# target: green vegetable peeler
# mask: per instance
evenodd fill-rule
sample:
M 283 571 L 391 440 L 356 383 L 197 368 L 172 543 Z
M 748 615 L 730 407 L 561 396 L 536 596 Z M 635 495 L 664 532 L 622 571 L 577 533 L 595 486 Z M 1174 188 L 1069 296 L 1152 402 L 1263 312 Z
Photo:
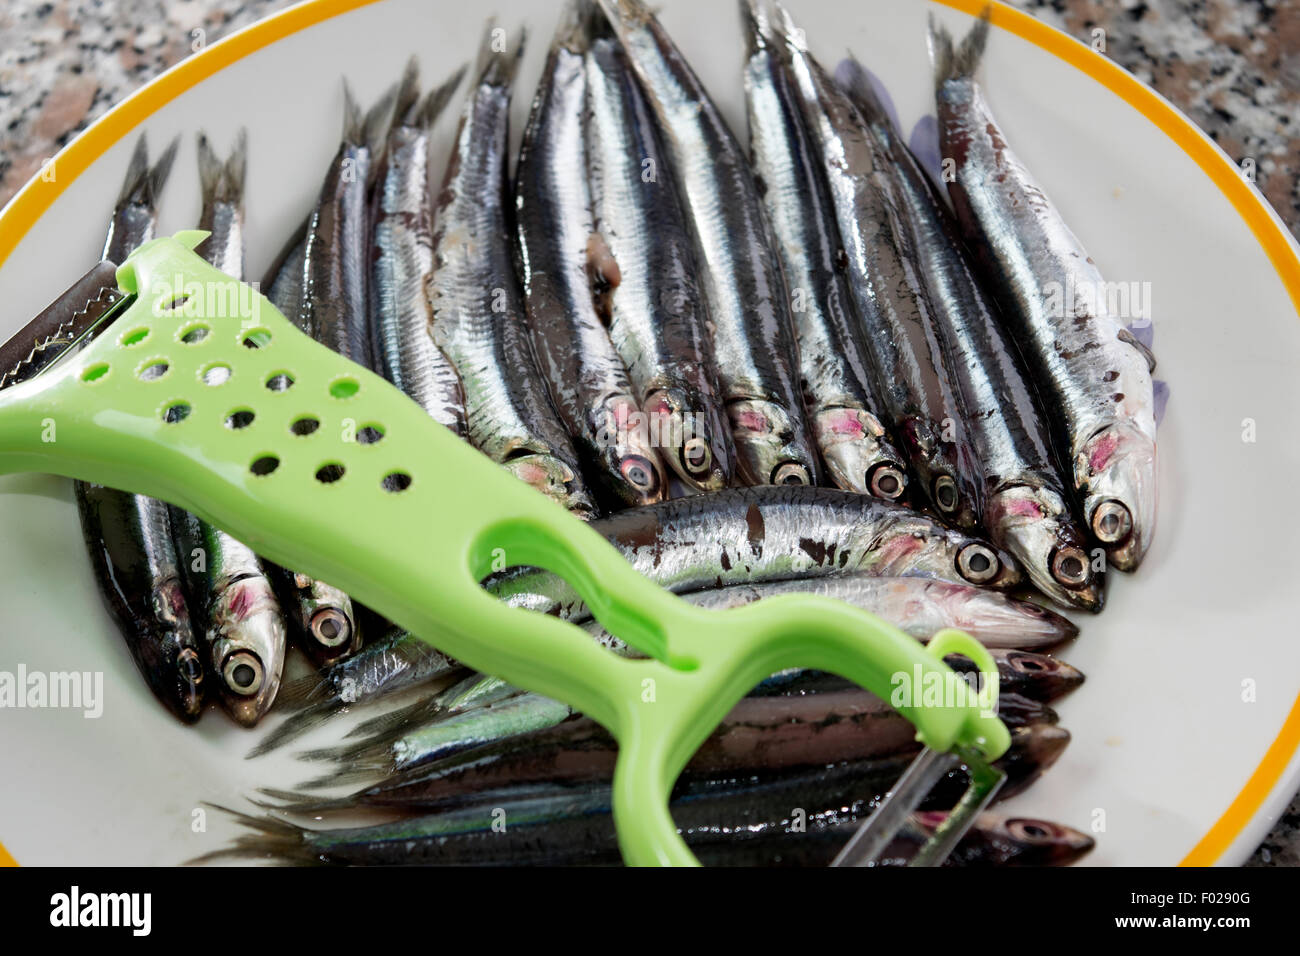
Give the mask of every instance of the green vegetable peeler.
M 614 782 L 614 814 L 622 852 L 628 864 L 694 864 L 694 858 L 676 831 L 667 803 L 673 782 L 693 753 L 731 707 L 759 681 L 777 670 L 805 666 L 839 673 L 889 701 L 902 680 L 941 681 L 949 691 L 942 707 L 895 699 L 928 750 L 904 779 L 840 862 L 867 862 L 885 827 L 956 760 L 970 768 L 972 789 L 934 839 L 955 843 L 966 810 L 988 797 L 998 774 L 987 766 L 1010 746 L 1009 732 L 995 714 L 997 667 L 982 646 L 962 632 L 944 631 L 926 647 L 875 617 L 839 602 L 791 595 L 721 612 L 696 608 L 644 579 L 595 531 L 458 439 L 390 384 L 306 337 L 252 288 L 223 275 L 191 251 L 207 234 L 185 232 L 142 245 L 119 269 L 102 263 L 0 351 L 0 473 L 31 471 L 59 474 L 155 497 L 192 511 L 274 561 L 331 582 L 467 665 L 570 704 L 607 727 L 621 746 Z M 537 565 L 568 579 L 604 626 L 649 659 L 616 657 L 573 624 L 500 603 L 478 585 L 489 573 L 513 565 Z M 977 695 L 940 659 L 951 652 L 971 657 L 986 677 L 986 692 Z M 946 848 L 938 843 L 921 851 L 939 862 Z

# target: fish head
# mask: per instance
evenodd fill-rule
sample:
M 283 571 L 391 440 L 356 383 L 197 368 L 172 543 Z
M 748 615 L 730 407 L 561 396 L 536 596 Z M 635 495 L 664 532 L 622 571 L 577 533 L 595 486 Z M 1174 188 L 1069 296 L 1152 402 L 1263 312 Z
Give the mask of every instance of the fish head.
M 1082 672 L 1065 662 L 1047 655 L 1021 650 L 1010 650 L 998 654 L 999 671 L 1003 678 L 1003 685 L 1022 688 L 1021 692 L 1042 700 L 1054 700 L 1070 692 L 1082 684 L 1085 678 Z
M 873 495 L 884 500 L 895 501 L 902 499 L 907 485 L 906 469 L 885 442 L 885 431 L 877 417 L 862 409 L 842 407 L 825 409 L 813 415 L 812 422 L 815 440 L 835 484 L 846 490 Z
M 361 643 L 361 636 L 350 597 L 342 591 L 320 581 L 311 580 L 306 591 L 299 594 L 298 611 L 299 619 L 298 624 L 304 650 L 318 668 L 327 666 L 359 650 Z
M 597 483 L 608 497 L 626 507 L 644 506 L 662 500 L 667 490 L 667 482 L 659 456 L 650 439 L 648 418 L 628 397 L 616 396 L 608 400 L 593 412 L 593 430 L 599 454 L 599 467 L 594 470 Z
M 1027 647 L 1046 647 L 1077 637 L 1078 627 L 1065 617 L 1039 604 L 991 594 L 987 590 L 944 581 L 932 581 L 926 589 L 926 596 L 935 602 L 938 620 L 951 622 L 951 626 L 967 631 L 987 645 Z
M 1093 559 L 1089 552 L 1087 539 L 1075 521 L 1063 495 L 1049 487 L 1016 484 L 1002 487 L 988 497 L 985 506 L 985 523 L 991 535 L 1011 552 L 1036 587 L 1058 604 L 1098 612 L 1103 608 L 1105 592 L 1104 562 Z
M 1001 795 L 1004 799 L 1021 792 L 1035 781 L 1057 761 L 1072 737 L 1068 731 L 1056 724 L 1046 723 L 1035 723 L 1015 728 L 1011 734 L 1011 747 L 998 761 L 997 765 L 1007 776 Z
M 245 726 L 254 726 L 272 706 L 279 688 L 286 649 L 286 635 L 280 607 L 265 578 L 255 577 L 236 582 L 225 589 L 214 604 L 210 624 L 210 642 L 213 653 L 213 664 L 222 693 L 223 704 L 234 720 Z
M 1093 848 L 1095 841 L 1090 837 L 1072 828 L 1044 820 L 985 812 L 979 815 L 964 842 L 975 841 L 971 847 L 985 862 L 1005 866 L 1062 866 L 1075 862 Z M 947 811 L 924 811 L 913 814 L 916 822 L 932 833 L 948 818 Z
M 1083 446 L 1074 461 L 1075 483 L 1082 492 L 1084 519 L 1093 536 L 1104 548 L 1110 564 L 1122 571 L 1132 571 L 1141 563 L 1153 535 L 1156 519 L 1156 447 L 1153 424 L 1150 428 L 1130 418 L 1097 431 Z
M 815 469 L 810 456 L 797 436 L 796 426 L 789 412 L 778 404 L 760 399 L 738 399 L 728 403 L 727 408 L 737 455 L 738 472 L 743 482 L 752 485 L 812 485 L 816 483 Z
M 551 455 L 536 453 L 525 453 L 507 459 L 502 466 L 516 477 L 585 520 L 589 520 L 596 512 L 596 508 L 574 470 L 566 463 Z
M 150 623 L 155 630 L 136 645 L 135 653 L 143 657 L 142 668 L 156 697 L 181 721 L 191 723 L 198 719 L 201 713 L 205 697 L 204 669 L 199 647 L 179 581 L 171 578 L 159 586 L 153 594 L 153 617 Z
M 721 490 L 729 485 L 730 455 L 726 448 L 721 422 L 706 414 L 707 402 L 692 400 L 686 388 L 669 387 L 656 390 L 648 395 L 644 404 L 645 412 L 648 417 L 651 442 L 659 449 L 661 457 L 686 484 L 697 490 L 705 492 Z

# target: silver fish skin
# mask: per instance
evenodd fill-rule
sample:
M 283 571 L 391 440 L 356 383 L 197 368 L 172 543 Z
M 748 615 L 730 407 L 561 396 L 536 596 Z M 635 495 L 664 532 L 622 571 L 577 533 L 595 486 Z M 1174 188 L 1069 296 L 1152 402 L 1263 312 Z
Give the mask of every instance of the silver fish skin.
M 875 389 L 862 330 L 839 256 L 841 245 L 822 166 L 812 153 L 797 96 L 780 61 L 780 50 L 757 0 L 742 0 L 741 9 L 748 48 L 744 77 L 753 167 L 764 187 L 763 197 L 781 254 L 798 336 L 802 382 L 814 438 L 833 482 L 841 488 L 896 501 L 904 497 L 907 481 L 905 466 L 877 412 L 883 407 Z
M 303 257 L 302 314 L 301 324 L 318 341 L 351 360 L 368 368 L 375 367 L 368 317 L 369 232 L 368 225 L 367 193 L 374 166 L 380 156 L 393 107 L 393 93 L 386 95 L 364 117 L 345 82 L 344 86 L 345 114 L 343 138 L 332 161 L 307 227 Z
M 767 581 L 861 573 L 879 576 L 921 576 L 1006 590 L 1020 582 L 1020 574 L 1012 558 L 983 541 L 947 527 L 928 515 L 868 496 L 826 488 L 756 486 L 678 499 L 624 512 L 592 523 L 642 575 L 674 592 Z M 485 589 L 509 603 L 582 622 L 591 614 L 569 584 L 547 572 L 521 566 L 492 575 L 484 583 Z
M 595 230 L 586 175 L 584 33 L 574 5 L 567 7 L 548 55 L 524 135 L 515 178 L 515 212 L 520 272 L 532 344 L 554 405 L 561 416 L 601 498 L 619 507 L 649 504 L 662 499 L 667 480 L 657 453 L 650 443 L 648 427 L 633 396 L 627 372 L 596 309 L 592 287 L 592 263 L 601 261 L 601 241 Z
M 262 282 L 267 298 L 279 312 L 310 336 L 311 331 L 304 321 L 302 302 L 303 288 L 307 219 L 298 229 L 283 248 Z
M 419 102 L 417 77 L 413 60 L 399 94 L 395 120 L 376 182 L 370 288 L 372 330 L 379 369 L 386 378 L 423 407 L 437 421 L 463 438 L 468 434 L 463 387 L 451 361 L 432 339 L 432 312 L 427 289 L 433 270 L 432 213 L 428 187 L 429 132 L 462 78 L 463 68 Z
M 798 348 L 785 281 L 775 243 L 749 163 L 735 137 L 689 65 L 651 12 L 638 0 L 598 0 L 622 43 L 656 114 L 677 185 L 691 223 L 698 270 L 710 317 L 717 368 L 737 454 L 737 478 L 749 484 L 817 484 L 819 469 L 800 390 Z
M 1098 269 L 1039 184 L 1012 151 L 973 76 L 984 46 L 989 24 L 981 19 L 956 51 L 947 32 L 932 24 L 931 40 L 941 151 L 955 163 L 955 177 L 948 190 L 968 241 L 1001 304 L 1009 333 L 1018 345 L 1053 417 L 1056 440 L 1088 528 L 1106 551 L 1109 564 L 1125 572 L 1136 569 L 1150 544 L 1156 521 L 1156 439 L 1150 359 L 1107 306 L 1104 281 Z M 1063 306 L 1068 293 L 1076 300 L 1072 315 Z
M 438 201 L 434 222 L 434 271 L 430 287 L 435 342 L 452 360 L 464 386 L 470 442 L 521 479 L 585 519 L 595 514 L 595 505 L 582 476 L 572 443 L 551 402 L 531 347 L 513 259 L 511 232 L 513 224 L 506 200 L 510 91 L 523 43 L 504 53 L 493 52 L 493 23 L 489 23 Z
M 1105 599 L 1104 569 L 1094 570 L 1085 534 L 1074 517 L 1072 497 L 1059 473 L 1046 418 L 1037 395 L 1022 370 L 1020 354 L 1003 329 L 996 306 L 985 293 L 969 265 L 956 222 L 891 122 L 862 65 L 851 59 L 841 63 L 836 75 L 893 161 L 891 168 L 904 220 L 911 233 L 919 267 L 926 281 L 935 325 L 946 352 L 965 415 L 963 424 L 982 470 L 982 523 L 995 543 L 1012 553 L 1038 589 L 1060 605 L 1100 612 Z
M 927 640 L 944 627 L 964 630 L 988 648 L 1030 650 L 1053 646 L 1076 637 L 1078 630 L 1069 620 L 1042 606 L 981 587 L 922 577 L 880 577 L 864 572 L 825 577 L 780 581 L 759 581 L 683 594 L 685 601 L 710 609 L 726 609 L 785 594 L 809 594 L 843 601 L 883 618 L 919 640 Z M 598 640 L 617 650 L 621 643 L 590 622 L 583 627 L 592 627 Z
M 286 631 L 281 611 L 270 580 L 258 557 L 244 544 L 180 508 L 170 507 L 170 523 L 195 621 L 202 625 L 210 669 L 220 690 L 222 704 L 235 721 L 245 726 L 255 725 L 274 703 L 281 679 L 286 650 Z M 203 133 L 197 142 L 202 204 L 199 227 L 211 234 L 196 250 L 212 265 L 236 280 L 244 276 L 243 194 L 246 166 L 246 134 L 240 133 L 228 159 L 222 162 Z
M 978 527 L 978 489 L 973 457 L 958 426 L 963 415 L 936 335 L 924 286 L 900 221 L 900 213 L 886 172 L 887 163 L 852 103 L 805 48 L 801 33 L 786 15 L 778 28 L 808 129 L 826 175 L 848 264 L 847 275 L 873 362 L 876 386 L 894 437 L 900 442 L 923 493 L 938 513 L 960 528 Z
M 597 305 L 607 315 L 611 340 L 622 358 L 662 459 L 691 490 L 712 492 L 730 485 L 736 453 L 726 417 L 709 334 L 707 310 L 697 277 L 689 229 L 651 111 L 615 37 L 596 34 L 585 54 L 589 113 L 586 142 L 596 231 L 609 255 L 597 273 Z
M 172 539 L 168 506 L 162 501 L 84 482 L 73 482 L 80 522 L 97 585 L 136 663 L 157 698 L 180 720 L 191 723 L 200 717 L 207 685 L 202 664 L 202 643 L 195 630 L 181 580 L 178 556 Z M 110 221 L 102 256 L 119 264 L 139 245 L 155 237 L 157 217 L 156 202 L 169 175 L 180 140 L 174 139 L 150 168 L 146 140 L 142 134 L 136 145 Z

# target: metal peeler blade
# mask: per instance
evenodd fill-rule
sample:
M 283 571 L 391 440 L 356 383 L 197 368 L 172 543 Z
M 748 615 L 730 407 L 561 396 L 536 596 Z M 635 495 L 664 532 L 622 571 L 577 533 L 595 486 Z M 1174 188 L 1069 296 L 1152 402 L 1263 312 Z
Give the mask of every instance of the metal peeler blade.
M 909 866 L 941 866 L 982 811 L 988 806 L 1006 779 L 1005 774 L 991 765 L 973 748 L 956 747 L 952 752 L 939 752 L 926 748 L 920 753 L 882 803 L 842 849 L 830 865 L 838 867 L 873 866 L 902 826 L 943 776 L 958 766 L 965 767 L 970 778 L 970 784 L 957 805 L 910 861 Z
M 0 346 L 0 390 L 34 378 L 98 333 L 118 307 L 129 298 L 118 286 L 115 277 L 117 266 L 106 259 L 94 267 L 22 329 Z

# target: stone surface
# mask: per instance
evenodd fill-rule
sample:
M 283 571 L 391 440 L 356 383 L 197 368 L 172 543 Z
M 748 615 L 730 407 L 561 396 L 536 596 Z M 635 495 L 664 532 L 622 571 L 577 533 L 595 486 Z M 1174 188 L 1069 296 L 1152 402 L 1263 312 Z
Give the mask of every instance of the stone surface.
M 1091 41 L 1095 29 L 1105 30 L 1106 54 L 1164 95 L 1207 132 L 1235 161 L 1254 160 L 1258 187 L 1295 234 L 1300 235 L 1300 13 L 1300 0 L 1012 0 L 1014 5 L 1082 40 Z M 288 0 L 7 0 L 0 8 L 0 206 L 81 129 L 152 77 L 200 47 L 290 4 Z M 1297 798 L 1252 859 L 1251 865 L 1300 865 L 1300 802 Z

